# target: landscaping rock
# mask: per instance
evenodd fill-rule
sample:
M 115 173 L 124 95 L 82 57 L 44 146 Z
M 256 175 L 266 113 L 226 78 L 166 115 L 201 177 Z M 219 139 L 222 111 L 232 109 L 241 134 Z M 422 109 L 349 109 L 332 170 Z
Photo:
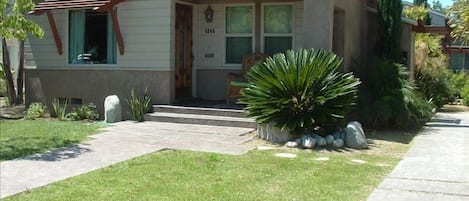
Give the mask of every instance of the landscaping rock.
M 351 162 L 359 164 L 364 164 L 368 162 L 365 161 L 357 159 L 353 159 L 352 161 L 351 159 Z
M 344 146 L 344 141 L 341 139 L 335 139 L 332 143 L 333 147 L 336 148 L 340 148 Z
M 328 161 L 329 159 L 329 157 L 320 157 L 315 159 L 317 161 Z
M 290 141 L 286 142 L 285 146 L 291 148 L 297 148 L 298 147 L 298 143 L 295 141 Z
M 326 146 L 327 144 L 327 143 L 326 139 L 325 139 L 321 137 L 320 137 L 318 141 L 317 140 L 317 145 L 320 146 Z
M 325 138 L 328 145 L 332 144 L 332 143 L 334 140 L 334 136 L 330 135 L 327 135 L 329 136 L 325 136 L 327 137 Z
M 107 123 L 113 123 L 118 122 L 122 120 L 122 116 L 121 109 L 120 101 L 117 95 L 112 95 L 105 98 L 104 107 L 105 113 L 104 111 L 105 121 Z
M 342 141 L 345 137 L 344 131 L 342 130 L 343 129 L 339 130 L 335 132 L 332 134 L 334 137 L 334 139 L 342 139 Z
M 303 140 L 303 136 L 302 138 L 298 138 L 294 141 L 299 145 L 301 145 Z
M 292 139 L 290 133 L 286 130 L 282 130 L 276 127 L 274 123 L 268 123 L 270 124 L 266 124 L 258 125 L 258 126 L 257 134 L 261 139 L 277 143 L 284 143 Z
M 283 158 L 296 158 L 297 156 L 296 154 L 288 153 L 279 153 L 275 154 L 275 156 Z
M 347 128 L 346 126 L 345 145 L 348 147 L 355 149 L 364 149 L 368 148 L 367 140 L 364 132 L 360 123 L 355 121 L 348 123 Z
M 302 147 L 311 149 L 312 147 L 313 149 L 316 143 L 316 140 L 313 138 L 309 136 L 307 137 L 306 137 L 302 139 L 302 144 L 301 142 Z
M 326 138 L 325 140 L 322 136 L 321 136 L 317 134 L 313 134 L 315 133 L 311 134 L 311 137 L 315 139 L 317 143 L 318 146 L 326 146 L 327 144 Z

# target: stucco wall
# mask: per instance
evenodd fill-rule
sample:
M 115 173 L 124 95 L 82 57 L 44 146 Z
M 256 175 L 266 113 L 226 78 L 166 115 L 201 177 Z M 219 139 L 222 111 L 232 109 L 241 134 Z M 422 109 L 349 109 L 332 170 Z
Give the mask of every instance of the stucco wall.
M 362 0 L 335 0 L 335 8 L 339 10 L 343 10 L 345 17 L 344 28 L 345 32 L 344 37 L 344 56 L 344 62 L 343 66 L 345 71 L 350 71 L 355 62 L 359 62 L 363 59 L 365 53 L 366 45 L 366 41 L 367 17 L 367 11 L 366 2 Z
M 225 10 L 227 5 L 252 5 L 256 11 L 256 3 L 241 3 L 223 4 L 219 3 L 210 5 L 214 11 L 214 19 L 212 23 L 207 23 L 204 17 L 204 12 L 209 4 L 203 4 L 193 5 L 194 11 L 194 31 L 193 35 L 194 39 L 194 45 L 193 49 L 194 53 L 193 74 L 196 79 L 193 82 L 195 95 L 200 98 L 212 100 L 223 100 L 226 96 L 226 76 L 228 72 L 240 73 L 241 65 L 225 64 Z M 294 8 L 294 36 L 293 48 L 303 48 L 303 1 L 296 1 L 294 2 L 284 2 L 293 4 Z M 254 43 L 254 52 L 263 52 L 261 42 L 261 31 L 260 27 L 262 24 L 259 19 L 260 24 L 255 24 Z M 260 3 L 255 17 L 260 19 L 261 12 L 260 7 L 264 4 Z M 216 33 L 205 33 L 205 29 L 212 29 Z
M 30 69 L 26 69 L 25 73 L 26 77 L 25 81 L 26 105 L 35 102 L 41 102 L 46 103 L 51 109 L 51 101 L 55 98 L 73 98 L 82 99 L 83 103 L 95 103 L 101 115 L 103 114 L 103 105 L 105 97 L 109 95 L 118 95 L 124 110 L 124 115 L 128 110 L 128 105 L 124 100 L 129 98 L 131 89 L 134 89 L 137 94 L 143 94 L 144 89 L 148 87 L 148 92 L 152 99 L 152 103 L 169 104 L 174 96 L 174 90 L 170 90 L 172 85 L 174 85 L 174 79 L 170 79 L 175 72 L 171 71 L 126 70 L 108 70 L 52 69 L 42 69 L 38 70 Z

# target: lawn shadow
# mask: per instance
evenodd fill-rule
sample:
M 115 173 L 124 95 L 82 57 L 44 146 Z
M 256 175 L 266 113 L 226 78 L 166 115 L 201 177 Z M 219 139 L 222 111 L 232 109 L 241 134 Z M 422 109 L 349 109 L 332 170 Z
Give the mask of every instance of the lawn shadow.
M 414 137 L 418 135 L 421 130 L 421 129 L 417 130 L 406 131 L 398 130 L 388 130 L 374 131 L 366 132 L 366 136 L 368 140 L 368 143 L 371 147 L 374 143 L 373 140 L 381 140 L 400 143 L 404 144 L 408 144 L 412 141 Z
M 463 119 L 457 118 L 456 118 L 440 113 L 439 113 L 429 122 L 426 125 L 427 128 L 439 128 L 437 127 L 444 128 L 452 128 L 450 127 L 457 128 L 469 128 L 469 125 L 465 124 L 461 124 L 462 120 Z
M 87 152 L 91 152 L 91 149 L 85 148 L 79 145 L 72 145 L 70 146 L 56 149 L 52 151 L 49 151 L 44 153 L 40 153 L 25 157 L 24 159 L 28 160 L 43 161 L 60 161 L 75 158 Z

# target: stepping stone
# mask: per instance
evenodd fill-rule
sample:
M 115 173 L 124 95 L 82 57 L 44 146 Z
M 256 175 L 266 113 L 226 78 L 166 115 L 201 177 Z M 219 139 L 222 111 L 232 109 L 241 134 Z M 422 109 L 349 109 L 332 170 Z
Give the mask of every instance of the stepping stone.
M 275 154 L 275 156 L 283 158 L 296 158 L 297 156 L 296 154 L 286 153 L 279 153 Z
M 261 151 L 270 150 L 275 150 L 276 148 L 275 147 L 265 146 L 257 146 L 256 149 Z
M 351 162 L 359 164 L 364 164 L 368 162 L 365 161 L 357 159 L 353 159 L 352 161 L 351 159 Z
M 328 161 L 329 159 L 329 157 L 320 157 L 315 159 L 317 161 Z

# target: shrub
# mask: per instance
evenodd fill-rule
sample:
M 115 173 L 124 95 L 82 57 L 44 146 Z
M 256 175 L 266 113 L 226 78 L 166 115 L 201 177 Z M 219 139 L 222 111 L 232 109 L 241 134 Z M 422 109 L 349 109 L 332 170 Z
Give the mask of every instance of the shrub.
M 58 118 L 58 120 L 63 121 L 61 120 L 66 120 L 67 116 L 66 110 L 67 110 L 68 101 L 61 101 L 60 99 L 56 98 L 54 98 L 52 102 L 53 111 L 54 115 L 54 117 Z
M 453 74 L 452 75 L 450 79 L 451 81 L 452 87 L 454 90 L 454 97 L 457 97 L 462 98 L 461 94 L 463 89 L 468 82 L 469 84 L 469 75 L 463 71 L 458 72 Z
M 409 79 L 405 69 L 402 65 L 394 63 L 390 60 L 381 58 L 375 58 L 368 67 L 360 69 L 359 76 L 363 83 L 360 88 L 358 111 L 360 119 L 365 126 L 373 128 L 409 128 L 415 126 L 415 122 L 421 122 L 421 120 L 427 120 L 433 116 L 433 107 L 430 101 L 426 100 L 415 88 L 414 84 Z
M 454 95 L 455 93 L 450 79 L 451 77 L 451 73 L 448 69 L 448 61 L 447 56 L 443 53 L 440 43 L 443 37 L 429 34 L 417 34 L 415 40 L 415 56 L 416 76 L 415 74 L 417 90 L 421 92 L 426 99 L 431 100 L 439 109 L 445 104 L 454 101 Z
M 408 79 L 408 75 L 406 69 L 400 67 L 400 80 L 402 87 L 402 89 L 407 117 L 407 118 L 400 121 L 398 124 L 405 128 L 417 128 L 422 126 L 434 116 L 435 110 L 435 106 L 432 100 L 425 98 L 423 94 L 416 89 L 413 82 Z
M 134 120 L 138 122 L 143 122 L 144 120 L 144 114 L 148 112 L 150 105 L 151 99 L 147 93 L 147 89 L 146 88 L 143 96 L 138 96 L 136 95 L 134 90 L 132 89 L 131 91 L 131 95 L 129 100 L 126 99 L 126 100 L 130 107 L 130 113 L 132 120 Z
M 74 108 L 71 113 L 70 113 L 66 116 L 72 120 L 77 120 L 75 121 L 82 120 L 96 120 L 99 118 L 99 114 L 97 112 L 96 105 L 92 103 L 88 103 L 90 104 L 85 104 L 77 108 Z
M 469 106 L 469 82 L 467 83 L 466 84 L 461 91 L 461 97 L 463 100 L 463 104 L 467 106 Z
M 238 100 L 242 104 L 246 104 L 247 115 L 254 118 L 259 124 L 275 123 L 278 128 L 287 129 L 293 134 L 302 134 L 301 132 L 311 129 L 317 126 L 325 128 L 335 127 L 352 108 L 355 104 L 357 93 L 357 86 L 361 83 L 350 73 L 341 73 L 336 71 L 342 61 L 334 54 L 328 51 L 308 49 L 310 50 L 287 51 L 287 54 L 275 54 L 273 58 L 269 58 L 263 63 L 259 63 L 252 67 L 247 73 L 246 77 L 248 81 L 247 88 L 241 91 L 242 97 Z
M 454 101 L 455 97 L 455 93 L 456 93 L 451 80 L 451 74 L 448 70 L 444 70 L 432 71 L 428 69 L 421 69 L 416 75 L 416 84 L 419 91 L 429 100 L 431 99 L 435 106 L 439 108 L 443 107 L 445 103 L 446 104 Z
M 26 119 L 35 120 L 35 119 L 44 117 L 46 113 L 45 110 L 45 106 L 41 103 L 35 102 L 30 105 L 28 109 L 25 117 Z
M 4 74 L 3 65 L 4 64 L 0 63 L 0 97 L 4 97 L 7 96 L 7 91 L 6 80 Z

